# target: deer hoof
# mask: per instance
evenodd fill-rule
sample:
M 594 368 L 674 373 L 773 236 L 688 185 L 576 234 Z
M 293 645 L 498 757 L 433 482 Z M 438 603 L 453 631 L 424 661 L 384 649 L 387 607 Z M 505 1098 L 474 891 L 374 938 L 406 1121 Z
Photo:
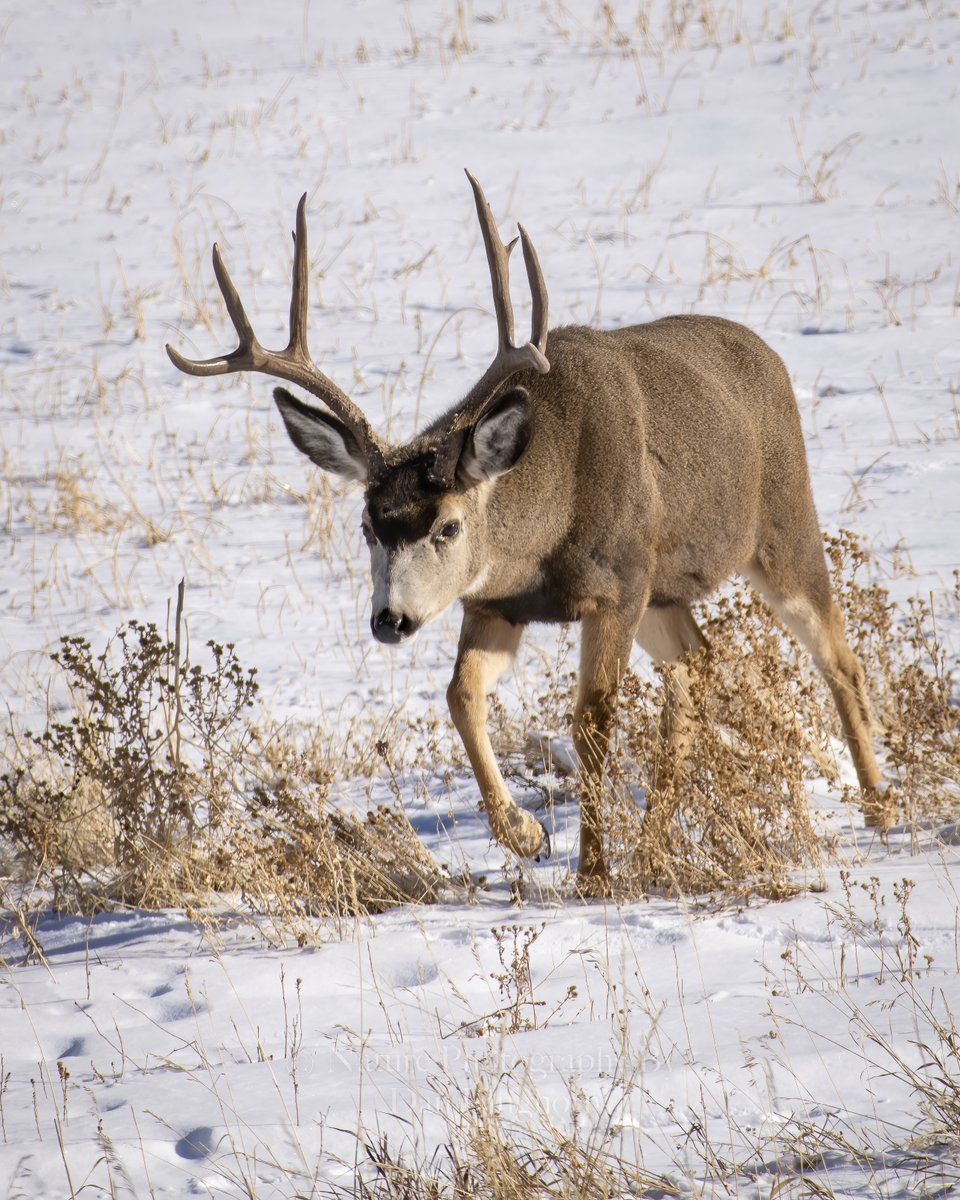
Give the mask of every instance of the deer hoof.
M 539 822 L 543 835 L 541 845 L 534 857 L 534 862 L 543 862 L 550 859 L 552 852 L 552 845 L 550 835 L 548 830 L 544 824 Z
M 861 802 L 865 828 L 874 829 L 882 833 L 887 832 L 897 824 L 899 817 L 899 806 L 895 789 L 889 783 L 882 783 L 876 787 L 864 792 Z
M 580 900 L 605 900 L 612 897 L 613 891 L 610 878 L 606 871 L 584 872 L 578 871 L 575 881 L 575 891 Z
M 540 860 L 549 856 L 550 841 L 543 824 L 529 813 L 515 806 L 511 801 L 509 806 L 486 808 L 492 835 L 499 844 L 520 858 Z

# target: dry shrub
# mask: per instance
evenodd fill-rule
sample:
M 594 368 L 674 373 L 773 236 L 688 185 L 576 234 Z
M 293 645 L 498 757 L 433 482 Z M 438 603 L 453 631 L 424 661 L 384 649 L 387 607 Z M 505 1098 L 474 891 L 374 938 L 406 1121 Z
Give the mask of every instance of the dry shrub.
M 34 879 L 59 911 L 88 911 L 118 903 L 152 907 L 202 903 L 210 892 L 240 892 L 254 911 L 283 919 L 322 913 L 353 914 L 381 911 L 398 903 L 434 900 L 442 874 L 400 811 L 381 808 L 363 818 L 342 812 L 328 802 L 328 778 L 286 770 L 264 778 L 260 744 L 248 717 L 258 691 L 254 672 L 242 669 L 232 645 L 207 644 L 208 666 L 191 663 L 181 646 L 182 595 L 172 641 L 151 625 L 130 622 L 98 656 L 84 638 L 63 638 L 54 659 L 68 680 L 73 710 L 66 721 L 51 716 L 43 733 L 27 735 L 0 780 L 0 845 L 13 857 L 22 879 Z
M 54 658 L 71 685 L 74 714 L 27 738 L 0 779 L 0 849 L 14 852 L 23 878 L 38 878 L 59 909 L 86 910 L 114 902 L 159 906 L 193 902 L 211 891 L 238 891 L 253 909 L 284 921 L 324 912 L 352 915 L 435 898 L 445 879 L 397 805 L 360 818 L 339 812 L 328 797 L 333 776 L 369 775 L 387 752 L 382 734 L 354 730 L 332 763 L 328 737 L 299 750 L 275 732 L 263 736 L 247 720 L 258 689 L 253 671 L 243 671 L 232 647 L 208 643 L 208 667 L 193 664 L 181 646 L 182 611 L 178 610 L 172 642 L 151 626 L 131 622 L 99 656 L 83 638 L 65 638 Z M 658 720 L 670 671 L 657 684 L 630 674 L 624 684 L 617 739 L 611 753 L 604 819 L 618 894 L 625 898 L 657 891 L 785 894 L 792 890 L 791 873 L 817 862 L 822 848 L 807 812 L 810 777 L 838 782 L 833 749 L 841 734 L 832 700 L 808 657 L 777 626 L 764 605 L 742 589 L 719 598 L 700 615 L 711 645 L 689 664 L 693 738 L 681 761 L 670 761 Z M 915 600 L 898 609 L 880 585 L 859 581 L 868 559 L 853 534 L 845 533 L 827 543 L 849 638 L 864 665 L 886 748 L 886 767 L 910 820 L 955 820 L 960 806 L 960 712 L 951 702 L 953 684 L 928 603 Z M 404 744 L 400 757 L 438 765 L 451 750 L 444 725 L 430 718 L 414 728 L 390 730 Z M 557 729 L 569 718 L 576 677 L 559 662 L 548 673 L 536 723 Z M 526 731 L 501 728 L 499 741 L 522 746 Z
M 243 672 L 230 646 L 208 643 L 213 665 L 207 671 L 186 661 L 178 645 L 163 638 L 154 626 L 131 621 L 98 656 L 84 637 L 64 637 L 53 659 L 67 678 L 74 712 L 66 721 L 51 716 L 42 734 L 28 734 L 23 755 L 0 779 L 0 833 L 25 869 L 51 884 L 56 908 L 86 907 L 95 893 L 102 900 L 154 906 L 177 903 L 186 892 L 213 884 L 198 848 L 220 826 L 234 781 L 235 768 L 246 747 L 234 734 L 257 691 L 253 672 Z
M 660 715 L 674 668 L 665 668 L 658 684 L 629 672 L 623 684 L 617 736 L 609 759 L 604 819 L 617 895 L 627 898 L 655 891 L 791 894 L 796 869 L 817 865 L 824 847 L 809 814 L 810 779 L 824 776 L 833 788 L 840 784 L 835 748 L 842 745 L 842 734 L 832 697 L 808 655 L 777 625 L 768 607 L 744 588 L 737 588 L 705 605 L 699 616 L 711 646 L 688 662 L 692 737 L 680 761 L 673 761 L 661 731 Z M 951 701 L 955 685 L 938 639 L 930 603 L 915 598 L 898 607 L 879 583 L 861 581 L 869 560 L 854 534 L 846 532 L 827 541 L 835 595 L 842 609 L 850 643 L 864 665 L 880 738 L 885 746 L 884 771 L 896 790 L 906 820 L 930 822 L 956 820 L 960 809 L 960 710 Z M 557 728 L 569 722 L 576 682 L 572 673 L 551 673 L 537 716 L 540 727 Z M 845 799 L 859 805 L 857 789 L 844 789 Z
M 270 790 L 257 785 L 214 853 L 254 911 L 294 924 L 302 917 L 329 914 L 345 916 L 379 913 L 403 903 L 435 902 L 445 877 L 399 808 L 378 807 L 363 817 L 332 808 L 319 790 L 305 795 L 282 783 Z
M 780 632 L 765 604 L 741 590 L 715 600 L 703 624 L 710 646 L 688 663 L 692 734 L 683 762 L 672 761 L 658 721 L 673 668 L 665 669 L 659 687 L 631 675 L 625 682 L 620 737 L 610 770 L 614 784 L 608 801 L 611 863 L 622 893 L 724 891 L 787 894 L 792 871 L 819 861 L 820 843 L 809 816 L 807 776 L 811 762 L 824 763 L 826 736 L 815 688 L 795 643 Z M 639 810 L 635 799 L 641 786 L 646 789 L 647 811 Z
M 676 1197 L 679 1193 L 671 1183 L 614 1152 L 610 1123 L 580 1114 L 581 1097 L 571 1095 L 571 1118 L 561 1129 L 535 1101 L 531 1111 L 511 1118 L 504 1113 L 496 1087 L 482 1079 L 463 1094 L 450 1085 L 443 1089 L 438 1110 L 445 1124 L 446 1142 L 430 1161 L 408 1159 L 392 1151 L 385 1135 L 365 1142 L 366 1161 L 346 1188 L 334 1191 L 333 1195 L 358 1200 L 609 1200 L 624 1196 Z
M 957 819 L 960 808 L 960 711 L 954 698 L 956 683 L 945 652 L 938 639 L 931 599 L 913 597 L 904 605 L 894 605 L 887 590 L 875 580 L 866 580 L 869 559 L 856 535 L 844 530 L 838 537 L 828 539 L 827 550 L 833 569 L 835 594 L 843 610 L 849 641 L 863 663 L 879 730 L 886 749 L 887 772 L 898 791 L 904 815 L 910 821 L 934 823 Z

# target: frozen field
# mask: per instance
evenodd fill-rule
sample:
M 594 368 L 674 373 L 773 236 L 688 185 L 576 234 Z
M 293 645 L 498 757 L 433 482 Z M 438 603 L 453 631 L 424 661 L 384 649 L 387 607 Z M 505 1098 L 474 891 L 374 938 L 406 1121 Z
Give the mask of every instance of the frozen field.
M 277 4 L 34 1 L 0 6 L 0 679 L 10 735 L 39 725 L 64 695 L 48 657 L 63 634 L 83 634 L 98 648 L 130 618 L 165 624 L 183 577 L 191 644 L 228 640 L 259 677 L 264 716 L 322 730 L 327 745 L 396 738 L 439 715 L 433 760 L 402 776 L 410 820 L 440 861 L 489 879 L 487 892 L 318 928 L 317 945 L 278 947 L 230 918 L 216 937 L 178 912 L 119 911 L 90 920 L 44 917 L 35 932 L 46 961 L 28 959 L 12 921 L 0 932 L 0 1196 L 314 1196 L 351 1188 L 368 1141 L 421 1164 L 458 1138 L 493 1145 L 504 1127 L 518 1148 L 550 1145 L 568 1166 L 586 1146 L 636 1166 L 635 1195 L 903 1197 L 960 1194 L 958 854 L 950 830 L 898 828 L 882 845 L 824 784 L 809 803 L 837 843 L 824 888 L 782 903 L 709 906 L 655 898 L 624 906 L 511 901 L 512 866 L 486 836 L 472 776 L 443 762 L 461 759 L 443 709 L 460 614 L 451 611 L 397 653 L 369 638 L 370 588 L 357 491 L 325 482 L 289 444 L 263 378 L 199 381 L 177 374 L 162 347 L 205 358 L 233 344 L 208 257 L 217 240 L 264 344 L 283 345 L 289 300 L 290 232 L 299 195 L 309 193 L 312 352 L 319 365 L 398 440 L 465 393 L 494 350 L 488 276 L 463 167 L 481 180 L 504 233 L 521 219 L 536 242 L 549 289 L 552 323 L 626 324 L 678 311 L 721 314 L 752 326 L 784 357 L 797 391 L 822 527 L 859 533 L 892 596 L 929 599 L 950 661 L 960 645 L 960 8 L 937 0 L 567 3 L 496 0 Z M 500 693 L 509 715 L 558 657 L 558 630 L 536 627 Z M 525 868 L 529 891 L 563 881 L 575 846 L 576 810 L 558 809 L 554 860 Z M 391 798 L 392 781 L 376 770 L 337 783 L 337 799 L 362 808 Z M 529 320 L 525 292 L 515 288 L 519 329 Z

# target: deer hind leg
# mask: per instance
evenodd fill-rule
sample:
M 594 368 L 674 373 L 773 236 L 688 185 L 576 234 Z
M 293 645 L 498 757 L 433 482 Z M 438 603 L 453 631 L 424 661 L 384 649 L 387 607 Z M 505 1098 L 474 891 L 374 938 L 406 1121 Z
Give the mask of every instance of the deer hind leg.
M 488 818 L 492 835 L 497 842 L 521 857 L 534 857 L 547 851 L 548 843 L 544 829 L 533 817 L 518 807 L 511 796 L 498 766 L 486 728 L 488 711 L 487 696 L 513 661 L 522 635 L 522 628 L 495 616 L 483 616 L 467 612 L 464 616 L 453 677 L 447 691 L 447 701 L 452 718 L 465 747 L 481 793 L 481 805 Z
M 609 893 L 609 875 L 604 851 L 601 815 L 602 786 L 607 753 L 614 726 L 620 681 L 628 663 L 636 622 L 624 620 L 623 614 L 608 612 L 593 612 L 582 617 L 581 661 L 574 721 L 574 743 L 579 765 L 581 801 L 580 854 L 578 868 L 578 886 L 590 895 Z
M 863 668 L 847 642 L 839 609 L 827 598 L 826 602 L 802 594 L 785 595 L 762 569 L 754 567 L 746 576 L 771 606 L 777 616 L 809 651 L 831 691 L 854 764 L 862 794 L 861 806 L 867 826 L 886 829 L 895 824 L 897 817 L 896 802 L 889 796 L 871 744 L 873 721 L 867 696 Z
M 663 671 L 665 697 L 660 719 L 661 751 L 653 765 L 652 793 L 662 792 L 676 782 L 680 769 L 688 754 L 692 736 L 692 708 L 689 692 L 689 671 L 683 660 L 684 656 L 707 646 L 708 642 L 687 605 L 672 605 L 646 609 L 635 635 L 635 641 Z

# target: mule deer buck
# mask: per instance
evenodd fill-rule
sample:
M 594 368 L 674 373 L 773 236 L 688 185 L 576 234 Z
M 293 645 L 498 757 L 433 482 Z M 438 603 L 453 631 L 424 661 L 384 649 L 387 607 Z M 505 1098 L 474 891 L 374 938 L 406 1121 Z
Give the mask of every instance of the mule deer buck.
M 231 354 L 199 362 L 166 348 L 177 368 L 197 377 L 256 371 L 293 383 L 322 401 L 326 410 L 314 409 L 278 386 L 273 394 L 294 445 L 322 469 L 365 485 L 363 530 L 370 549 L 373 583 L 372 632 L 381 643 L 399 644 L 458 599 L 465 613 L 447 702 L 473 768 L 493 837 L 520 857 L 550 852 L 543 827 L 513 801 L 496 762 L 486 728 L 487 696 L 512 661 L 525 626 L 538 622 L 581 622 L 582 646 L 574 729 L 581 794 L 579 884 L 585 891 L 604 892 L 607 878 L 600 810 L 601 786 L 621 678 L 635 641 L 659 664 L 674 663 L 706 643 L 690 608 L 735 573 L 744 575 L 812 654 L 832 692 L 857 772 L 866 822 L 886 828 L 894 820 L 873 752 L 863 670 L 848 645 L 831 594 L 795 398 L 785 367 L 773 350 L 743 326 L 718 318 L 682 314 L 608 332 L 568 325 L 548 333 L 546 288 L 533 244 L 521 225 L 518 233 L 533 301 L 531 340 L 516 346 L 508 281 L 510 245 L 503 245 L 481 186 L 469 174 L 489 266 L 500 346 L 491 364 L 465 398 L 405 445 L 381 441 L 354 402 L 313 364 L 307 349 L 308 263 L 304 195 L 297 210 L 289 344 L 278 352 L 261 348 L 216 246 L 212 264 L 240 345 Z M 668 693 L 662 728 L 683 747 L 689 702 L 681 678 Z

